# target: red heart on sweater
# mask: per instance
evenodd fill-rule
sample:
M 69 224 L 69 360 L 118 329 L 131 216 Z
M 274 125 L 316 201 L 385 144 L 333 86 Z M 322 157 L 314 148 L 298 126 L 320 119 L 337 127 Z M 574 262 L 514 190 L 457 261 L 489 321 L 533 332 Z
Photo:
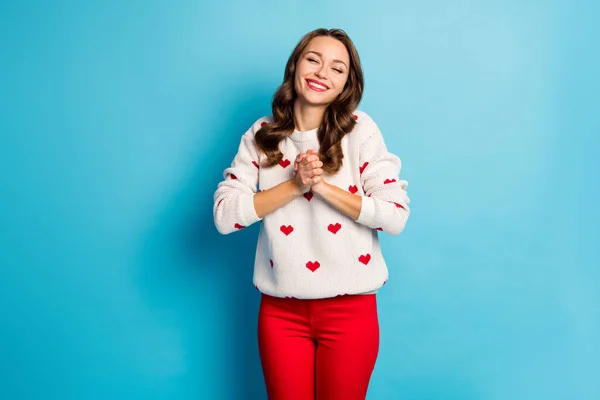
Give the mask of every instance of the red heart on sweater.
M 328 230 L 334 234 L 336 234 L 341 228 L 341 224 L 337 223 L 335 225 L 331 224 L 328 226 Z
M 247 226 L 240 225 L 239 223 L 235 223 L 234 227 L 238 229 L 242 229 L 246 227 Z
M 261 127 L 265 126 L 266 124 L 267 126 L 267 122 L 262 121 L 264 122 L 261 123 Z
M 309 202 L 313 197 L 313 192 L 309 191 L 303 194 L 305 195 L 303 195 Z
M 273 262 L 270 258 L 269 262 L 270 260 L 270 265 L 272 269 L 274 264 Z
M 290 161 L 286 159 L 287 160 L 281 160 L 279 163 L 280 166 L 284 168 L 288 167 L 290 165 Z
M 359 257 L 359 261 L 364 264 L 367 265 L 371 259 L 371 255 L 369 254 L 365 254 L 367 255 L 362 255 Z
M 293 232 L 294 228 L 290 225 L 287 226 L 283 225 L 280 228 L 281 232 L 282 232 L 287 236 Z
M 386 179 L 384 182 L 384 184 L 388 184 L 391 183 L 396 182 L 396 179 Z
M 252 161 L 252 164 L 257 168 L 259 168 L 259 164 L 255 161 Z
M 354 114 L 356 115 L 353 115 L 355 120 L 358 120 L 358 115 Z
M 356 185 L 352 185 L 350 186 L 349 186 L 348 190 L 353 194 L 357 193 L 358 189 Z
M 405 208 L 403 206 L 398 203 L 395 203 L 394 201 L 394 205 L 395 204 L 397 208 Z
M 219 206 L 224 199 L 220 199 L 218 203 L 217 204 L 217 208 Z
M 370 163 L 366 162 L 365 162 L 362 167 L 359 167 L 360 173 L 362 174 L 364 170 L 367 166 Z
M 376 230 L 382 231 L 384 230 L 380 227 L 376 228 Z
M 232 174 L 230 174 L 231 179 L 237 179 L 236 175 Z
M 313 272 L 319 268 L 320 267 L 320 263 L 317 261 L 313 262 L 311 261 L 306 263 L 306 267 Z

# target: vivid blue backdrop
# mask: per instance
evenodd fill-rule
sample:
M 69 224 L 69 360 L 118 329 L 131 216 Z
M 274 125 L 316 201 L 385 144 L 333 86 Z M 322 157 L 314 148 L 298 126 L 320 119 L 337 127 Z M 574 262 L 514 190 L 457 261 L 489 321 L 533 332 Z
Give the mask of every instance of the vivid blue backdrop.
M 367 398 L 418 400 L 600 400 L 600 332 L 599 181 L 597 160 L 600 153 L 598 13 L 597 1 L 305 1 L 301 2 L 189 1 L 26 1 L 0 2 L 0 399 L 265 399 L 256 339 L 256 318 L 260 296 L 252 284 L 252 264 L 259 225 L 229 236 L 219 236 L 212 222 L 212 196 L 245 131 L 258 117 L 270 114 L 270 98 L 281 81 L 286 60 L 300 37 L 316 27 L 343 27 L 353 39 L 362 58 L 367 86 L 361 107 L 379 123 L 390 149 L 403 159 L 402 179 L 409 180 L 412 215 L 402 235 L 382 238 L 391 278 L 378 295 L 382 346 Z

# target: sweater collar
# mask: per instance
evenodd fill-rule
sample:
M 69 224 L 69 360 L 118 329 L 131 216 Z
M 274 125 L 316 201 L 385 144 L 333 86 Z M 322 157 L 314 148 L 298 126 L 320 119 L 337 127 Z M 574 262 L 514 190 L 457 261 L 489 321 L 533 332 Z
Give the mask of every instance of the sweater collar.
M 294 131 L 290 136 L 291 139 L 298 142 L 303 142 L 313 140 L 317 138 L 317 134 L 319 127 L 318 127 L 311 130 L 305 131 L 300 131 L 296 129 Z

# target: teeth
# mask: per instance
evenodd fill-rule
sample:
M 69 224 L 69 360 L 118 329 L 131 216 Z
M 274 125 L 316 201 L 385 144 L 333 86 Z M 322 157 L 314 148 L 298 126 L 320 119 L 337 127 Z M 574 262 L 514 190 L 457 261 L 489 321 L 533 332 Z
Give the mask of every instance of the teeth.
M 314 82 L 310 81 L 309 80 L 309 85 L 322 89 L 327 89 L 327 88 Z

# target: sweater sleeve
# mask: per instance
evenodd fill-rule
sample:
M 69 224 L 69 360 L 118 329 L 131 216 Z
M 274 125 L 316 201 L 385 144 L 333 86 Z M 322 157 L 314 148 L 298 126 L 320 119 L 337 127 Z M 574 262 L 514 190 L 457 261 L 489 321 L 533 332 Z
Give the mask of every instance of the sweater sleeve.
M 258 190 L 259 170 L 259 153 L 254 140 L 254 131 L 251 127 L 242 137 L 239 147 L 230 167 L 224 170 L 223 175 L 224 180 L 219 183 L 214 194 L 213 217 L 218 232 L 225 235 L 242 229 L 262 219 L 257 216 L 254 206 L 254 195 Z
M 365 136 L 361 141 L 359 152 L 359 160 L 361 172 L 361 182 L 365 196 L 362 196 L 362 204 L 360 214 L 356 221 L 371 228 L 383 231 L 392 235 L 398 235 L 403 231 L 410 213 L 410 200 L 407 194 L 408 181 L 399 179 L 401 168 L 401 159 L 388 151 L 382 134 L 376 124 L 371 120 L 371 127 L 365 132 Z

